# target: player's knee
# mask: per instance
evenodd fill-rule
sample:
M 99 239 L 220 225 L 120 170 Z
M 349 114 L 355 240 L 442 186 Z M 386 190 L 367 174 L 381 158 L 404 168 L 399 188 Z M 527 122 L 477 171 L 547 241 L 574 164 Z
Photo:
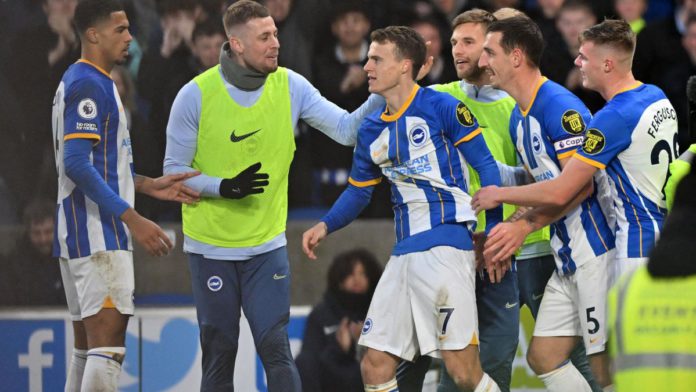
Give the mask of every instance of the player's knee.
M 543 364 L 543 358 L 539 354 L 539 350 L 535 346 L 531 345 L 530 346 L 527 352 L 526 359 L 529 366 L 537 375 L 546 373 Z
M 257 351 L 264 365 L 269 366 L 281 366 L 293 364 L 293 360 L 286 329 L 284 324 L 275 327 L 268 331 L 261 342 L 257 346 Z
M 373 349 L 369 349 L 363 357 L 360 364 L 363 380 L 385 380 L 391 378 L 393 371 L 389 371 L 388 354 Z

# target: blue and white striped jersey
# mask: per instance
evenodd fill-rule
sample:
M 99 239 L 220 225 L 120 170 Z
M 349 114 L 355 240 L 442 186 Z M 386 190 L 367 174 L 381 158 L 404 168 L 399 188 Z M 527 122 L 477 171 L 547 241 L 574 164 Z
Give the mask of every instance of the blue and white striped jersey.
M 572 156 L 582 143 L 587 123 L 591 118 L 590 112 L 578 98 L 562 86 L 545 78 L 541 82 L 528 109 L 523 112 L 517 104 L 511 114 L 510 129 L 513 142 L 524 165 L 537 182 L 550 180 L 559 176 L 561 172 L 560 160 Z M 572 274 L 580 265 L 614 248 L 614 237 L 597 200 L 597 186 L 593 194 L 579 206 L 562 218 L 551 225 L 552 238 L 551 243 L 559 274 Z
M 639 258 L 648 256 L 658 237 L 667 211 L 664 190 L 669 173 L 669 163 L 678 156 L 677 128 L 676 112 L 663 92 L 656 86 L 640 83 L 625 91 L 619 92 L 598 112 L 588 127 L 583 147 L 575 157 L 601 169 L 606 169 L 612 185 L 612 191 L 617 220 L 616 234 L 617 242 L 617 258 Z
M 499 184 L 499 174 L 495 161 L 486 146 L 475 118 L 464 104 L 447 94 L 428 89 L 420 88 L 416 85 L 409 99 L 399 112 L 389 115 L 377 112 L 365 118 L 360 129 L 349 182 L 352 186 L 361 187 L 374 185 L 381 181 L 382 174 L 390 181 L 397 243 L 392 254 L 401 254 L 425 250 L 437 245 L 446 245 L 464 249 L 471 249 L 470 229 L 475 225 L 476 217 L 470 205 L 471 196 L 467 193 L 468 183 L 467 161 L 478 170 L 483 184 Z M 489 210 L 490 227 L 502 220 L 502 209 Z
M 124 110 L 114 83 L 107 73 L 95 65 L 81 59 L 66 71 L 56 92 L 53 105 L 53 130 L 56 165 L 58 173 L 58 206 L 54 247 L 54 256 L 69 259 L 85 257 L 98 251 L 111 250 L 132 250 L 130 234 L 125 224 L 117 217 L 105 212 L 82 192 L 66 174 L 63 158 L 64 142 L 71 139 L 81 138 L 94 140 L 91 161 L 97 171 L 111 189 L 132 207 L 134 202 L 134 185 L 131 143 Z

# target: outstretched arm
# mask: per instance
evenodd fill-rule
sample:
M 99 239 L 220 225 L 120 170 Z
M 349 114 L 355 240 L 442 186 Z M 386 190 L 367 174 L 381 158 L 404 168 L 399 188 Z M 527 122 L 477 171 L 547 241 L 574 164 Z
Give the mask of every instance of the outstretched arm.
M 358 129 L 364 117 L 385 105 L 385 100 L 381 96 L 373 94 L 358 108 L 350 113 L 323 97 L 317 89 L 299 74 L 289 71 L 289 80 L 293 104 L 298 103 L 300 107 L 299 117 L 304 120 L 312 127 L 319 130 L 338 143 L 347 146 L 352 146 L 356 144 Z

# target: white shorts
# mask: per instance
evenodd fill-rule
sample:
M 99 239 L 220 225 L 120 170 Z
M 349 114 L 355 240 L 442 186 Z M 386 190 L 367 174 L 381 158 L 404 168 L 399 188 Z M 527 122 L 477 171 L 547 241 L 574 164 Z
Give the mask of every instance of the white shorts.
M 537 317 L 533 335 L 543 337 L 566 336 L 582 336 L 587 355 L 604 352 L 606 343 L 606 304 L 608 289 L 609 274 L 615 255 L 615 250 L 606 253 L 578 267 L 574 274 L 562 276 L 556 273 L 552 275 L 547 284 Z
M 610 288 L 619 280 L 621 276 L 631 273 L 639 267 L 647 264 L 648 258 L 617 258 L 613 264 L 612 262 L 612 267 L 610 271 Z
M 60 259 L 61 274 L 65 290 L 68 307 L 73 321 L 78 321 L 97 313 L 103 308 L 116 308 L 121 314 L 132 315 L 134 310 L 133 294 L 134 290 L 134 272 L 132 251 L 101 251 L 86 257 L 74 259 Z
M 389 353 L 412 362 L 418 355 L 440 356 L 438 350 L 461 350 L 472 344 L 478 344 L 477 316 L 475 294 L 475 263 L 473 251 L 465 251 L 446 246 L 439 246 L 426 251 L 391 257 L 377 285 L 358 344 Z

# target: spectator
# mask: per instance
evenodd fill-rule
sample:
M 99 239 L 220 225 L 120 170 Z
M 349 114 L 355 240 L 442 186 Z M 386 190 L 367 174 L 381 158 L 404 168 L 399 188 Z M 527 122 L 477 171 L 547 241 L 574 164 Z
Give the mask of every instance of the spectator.
M 150 47 L 143 57 L 138 74 L 137 83 L 137 90 L 141 99 L 146 103 L 142 113 L 147 120 L 147 124 L 137 131 L 140 137 L 148 140 L 148 150 L 147 159 L 140 164 L 141 174 L 151 177 L 158 177 L 162 175 L 162 166 L 166 141 L 166 127 L 171 106 L 180 88 L 199 73 L 193 67 L 193 31 L 197 23 L 205 21 L 208 15 L 197 0 L 158 0 L 157 7 L 163 36 L 160 44 Z M 180 220 L 180 206 L 176 203 L 156 202 L 156 209 L 148 211 L 152 220 Z
M 453 65 L 453 61 L 450 53 L 452 48 L 448 45 L 445 45 L 441 37 L 441 33 L 436 22 L 430 19 L 422 19 L 411 23 L 411 27 L 415 29 L 426 41 L 430 41 L 430 45 L 428 48 L 427 56 L 433 56 L 433 64 L 431 70 L 420 82 L 423 85 L 446 83 L 457 79 L 457 75 Z
M 551 38 L 560 35 L 556 27 L 556 20 L 561 8 L 564 4 L 564 0 L 537 0 L 538 8 L 529 12 L 529 16 L 535 21 L 540 28 L 545 41 L 548 42 Z
M 582 31 L 596 24 L 596 17 L 590 4 L 582 0 L 567 0 L 562 5 L 556 18 L 556 26 L 560 34 L 546 38 L 547 46 L 543 53 L 540 67 L 543 74 L 553 81 L 563 85 L 581 99 L 593 114 L 604 105 L 604 100 L 595 92 L 590 91 L 582 87 L 582 79 L 579 69 L 575 66 L 574 61 L 578 54 L 579 46 L 579 36 Z
M 336 7 L 331 25 L 331 29 L 336 44 L 319 54 L 315 60 L 315 85 L 322 95 L 339 106 L 351 111 L 359 107 L 369 96 L 367 89 L 367 77 L 361 66 L 366 62 L 368 46 L 367 36 L 370 30 L 370 24 L 364 9 L 357 3 L 348 2 Z M 313 132 L 310 136 L 310 146 L 312 153 L 312 163 L 315 191 L 315 204 L 330 207 L 346 186 L 352 160 L 352 148 L 339 145 L 321 132 Z
M 678 0 L 673 17 L 650 23 L 637 35 L 637 40 L 633 71 L 637 79 L 645 83 L 655 84 L 665 91 L 671 89 L 668 85 L 669 81 L 664 78 L 665 65 L 670 64 L 688 63 L 689 59 L 684 47 L 680 44 L 686 32 L 686 23 L 689 15 L 696 12 L 696 0 Z M 689 145 L 685 144 L 682 148 Z
M 637 34 L 644 28 L 646 23 L 643 17 L 643 15 L 647 9 L 647 0 L 615 0 L 615 6 L 616 12 L 620 18 L 628 22 L 635 34 Z
M 328 286 L 322 301 L 314 307 L 307 320 L 302 350 L 296 360 L 302 381 L 304 392 L 319 392 L 323 391 L 344 392 L 363 391 L 363 385 L 360 374 L 359 355 L 356 351 L 357 342 L 372 296 L 383 269 L 376 260 L 373 254 L 365 250 L 357 249 L 340 254 L 334 259 L 327 276 Z
M 66 304 L 59 264 L 52 256 L 55 204 L 46 200 L 35 200 L 29 203 L 23 214 L 23 233 L 16 245 L 6 257 L 0 287 L 0 304 L 7 306 L 62 305 Z
M 51 103 L 54 95 L 55 87 L 59 84 L 61 76 L 68 66 L 79 58 L 79 42 L 72 23 L 77 0 L 43 0 L 42 7 L 45 18 L 42 24 L 30 27 L 19 32 L 10 44 L 12 59 L 7 65 L 8 80 L 13 96 L 21 111 L 21 126 L 13 129 L 6 148 L 12 156 L 6 157 L 10 164 L 5 164 L 0 174 L 7 182 L 8 187 L 14 192 L 20 211 L 24 209 L 27 195 L 40 195 L 52 198 L 56 193 L 54 176 L 55 168 L 52 156 L 53 145 L 51 134 Z
M 226 35 L 222 25 L 217 19 L 207 21 L 197 25 L 194 29 L 192 35 L 192 41 L 193 63 L 191 67 L 196 73 L 200 73 L 218 64 L 221 50 L 223 44 L 226 40 Z
M 696 15 L 692 15 L 688 19 L 685 25 L 685 32 L 681 39 L 681 46 L 687 55 L 686 61 L 671 61 L 663 65 L 661 76 L 659 81 L 659 85 L 663 85 L 663 90 L 672 104 L 677 113 L 678 123 L 679 128 L 678 133 L 678 140 L 681 153 L 685 152 L 692 142 L 689 137 L 688 126 L 688 108 L 686 96 L 686 84 L 690 75 L 696 75 Z

